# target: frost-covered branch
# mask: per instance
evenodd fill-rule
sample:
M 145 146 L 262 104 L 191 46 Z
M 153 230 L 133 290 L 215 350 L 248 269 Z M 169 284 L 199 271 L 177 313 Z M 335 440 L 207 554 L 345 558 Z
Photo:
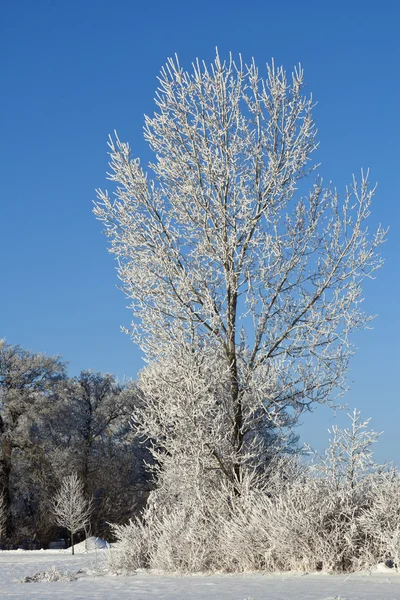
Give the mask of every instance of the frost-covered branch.
M 227 387 L 231 441 L 236 455 L 232 476 L 238 479 L 245 434 L 255 404 L 277 423 L 288 407 L 297 415 L 314 403 L 329 402 L 346 388 L 346 372 L 353 349 L 350 338 L 353 331 L 366 326 L 371 318 L 361 310 L 363 279 L 373 276 L 382 263 L 378 253 L 386 232 L 381 227 L 371 236 L 366 225 L 375 188 L 368 185 L 368 172 L 352 182 L 343 195 L 317 177 L 308 193 L 299 194 L 300 181 L 317 169 L 311 159 L 317 146 L 316 129 L 312 116 L 313 100 L 304 95 L 304 73 L 300 66 L 288 77 L 283 68 L 271 64 L 262 75 L 254 62 L 246 66 L 241 59 L 222 61 L 218 55 L 210 67 L 197 61 L 189 73 L 180 66 L 178 59 L 170 59 L 160 75 L 154 116 L 145 118 L 145 137 L 155 157 L 146 172 L 131 154 L 130 146 L 116 135 L 110 139 L 110 179 L 115 185 L 113 197 L 100 190 L 94 212 L 104 224 L 111 251 L 117 259 L 119 276 L 134 313 L 131 334 L 150 360 L 160 362 L 184 344 L 201 353 L 205 347 L 225 364 Z
M 85 497 L 83 483 L 75 473 L 73 475 L 66 477 L 62 480 L 61 487 L 55 495 L 51 503 L 51 510 L 54 516 L 56 522 L 60 527 L 64 527 L 70 532 L 72 553 L 74 555 L 74 534 L 88 526 L 90 522 L 90 517 L 92 510 L 92 500 Z

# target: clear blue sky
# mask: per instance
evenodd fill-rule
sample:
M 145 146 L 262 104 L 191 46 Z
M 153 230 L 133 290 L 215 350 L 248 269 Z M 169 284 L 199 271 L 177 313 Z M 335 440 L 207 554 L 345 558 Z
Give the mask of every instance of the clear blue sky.
M 70 362 L 71 375 L 86 367 L 133 378 L 142 365 L 140 352 L 118 327 L 131 323 L 123 294 L 116 289 L 117 280 L 112 258 L 106 253 L 106 240 L 91 212 L 95 187 L 105 187 L 107 134 L 117 129 L 121 138 L 130 142 L 136 155 L 148 157 L 142 134 L 143 114 L 152 112 L 157 73 L 167 57 L 177 52 L 187 68 L 196 56 L 210 62 L 218 45 L 221 56 L 241 52 L 246 60 L 254 56 L 259 65 L 273 58 L 289 70 L 301 60 L 309 88 L 318 104 L 314 112 L 322 143 L 318 155 L 323 176 L 342 189 L 353 173 L 370 166 L 372 180 L 380 181 L 371 219 L 372 229 L 379 221 L 391 227 L 389 240 L 384 249 L 386 263 L 375 281 L 365 286 L 366 308 L 377 316 L 373 329 L 356 335 L 358 350 L 349 375 L 354 382 L 346 401 L 371 417 L 375 430 L 385 430 L 377 455 L 380 460 L 395 459 L 400 465 L 399 344 L 399 290 L 400 224 L 399 211 L 400 3 L 395 0 L 354 0 L 327 2 L 302 0 L 238 2 L 234 0 L 192 2 L 155 0 L 149 3 L 124 0 L 3 0 L 0 9 L 1 110 L 0 311 L 0 336 L 31 350 L 61 355 Z M 318 408 L 312 416 L 305 417 L 301 437 L 320 448 L 327 438 L 326 429 L 334 420 L 331 411 Z

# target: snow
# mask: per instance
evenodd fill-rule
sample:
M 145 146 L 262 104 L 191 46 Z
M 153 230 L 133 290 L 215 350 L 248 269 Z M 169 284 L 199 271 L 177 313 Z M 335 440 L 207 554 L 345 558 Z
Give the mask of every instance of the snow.
M 74 553 L 80 553 L 90 551 L 98 549 L 106 549 L 108 546 L 107 542 L 101 538 L 92 536 L 79 543 L 74 545 Z
M 98 600 L 103 598 L 109 600 L 189 600 L 317 600 L 400 600 L 400 575 L 389 569 L 378 568 L 375 572 L 347 575 L 303 574 L 290 574 L 270 575 L 256 574 L 176 576 L 142 572 L 129 576 L 95 575 L 102 568 L 104 551 L 91 551 L 73 556 L 66 550 L 53 551 L 0 551 L 0 600 L 52 600 L 64 598 L 71 600 Z M 32 583 L 19 583 L 20 578 L 42 571 L 49 571 L 52 567 L 78 575 L 77 581 L 67 581 Z

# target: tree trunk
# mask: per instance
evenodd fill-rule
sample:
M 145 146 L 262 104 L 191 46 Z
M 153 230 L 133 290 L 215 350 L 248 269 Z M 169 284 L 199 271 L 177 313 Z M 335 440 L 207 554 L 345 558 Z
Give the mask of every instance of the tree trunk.
M 243 440 L 243 418 L 242 401 L 238 377 L 236 346 L 236 328 L 237 306 L 237 293 L 231 290 L 230 284 L 228 287 L 228 305 L 229 309 L 228 314 L 228 355 L 230 374 L 232 402 L 234 409 L 233 446 L 236 457 L 233 466 L 233 473 L 235 488 L 235 493 L 240 494 L 236 484 L 241 480 L 241 462 L 238 455 L 242 452 Z
M 11 441 L 5 437 L 2 442 L 2 451 L 0 461 L 0 489 L 3 493 L 5 504 L 6 521 L 5 526 L 5 538 L 11 538 L 13 531 L 13 527 L 11 513 L 10 481 L 12 466 L 12 451 L 13 449 Z

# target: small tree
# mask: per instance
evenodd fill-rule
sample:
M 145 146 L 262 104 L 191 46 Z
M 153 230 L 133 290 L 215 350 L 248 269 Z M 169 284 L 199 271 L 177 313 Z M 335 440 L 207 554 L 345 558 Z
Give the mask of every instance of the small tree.
M 353 492 L 363 482 L 368 474 L 380 468 L 373 460 L 374 445 L 381 434 L 368 429 L 370 419 L 361 422 L 360 411 L 354 409 L 353 413 L 348 415 L 351 421 L 351 428 L 341 429 L 335 425 L 328 431 L 331 435 L 328 448 L 322 457 L 306 444 L 307 448 L 316 460 L 314 467 L 317 472 L 325 476 L 334 490 L 345 487 L 349 492 Z
M 55 517 L 56 522 L 59 526 L 64 527 L 70 532 L 72 553 L 74 555 L 74 534 L 79 531 L 85 528 L 89 523 L 92 510 L 92 499 L 88 500 L 85 496 L 83 482 L 74 474 L 63 479 L 59 490 L 54 497 L 51 504 L 51 509 Z

